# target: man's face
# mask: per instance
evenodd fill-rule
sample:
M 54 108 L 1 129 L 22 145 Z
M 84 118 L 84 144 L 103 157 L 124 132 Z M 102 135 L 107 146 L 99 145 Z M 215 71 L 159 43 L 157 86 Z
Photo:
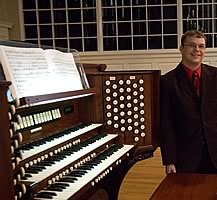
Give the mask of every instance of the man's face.
M 187 37 L 185 43 L 183 44 L 185 45 L 180 47 L 180 51 L 182 55 L 182 60 L 183 64 L 184 64 L 188 67 L 192 67 L 200 65 L 204 57 L 205 53 L 205 39 L 203 38 L 191 37 Z

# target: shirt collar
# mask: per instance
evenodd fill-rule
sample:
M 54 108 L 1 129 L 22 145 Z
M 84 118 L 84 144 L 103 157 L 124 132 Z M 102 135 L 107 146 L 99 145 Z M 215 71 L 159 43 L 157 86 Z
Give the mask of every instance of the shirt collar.
M 198 74 L 200 79 L 201 77 L 201 66 L 200 66 L 195 70 L 191 70 L 191 69 L 182 64 L 185 71 L 189 79 L 191 80 L 191 79 L 193 72 L 194 71 L 196 71 Z

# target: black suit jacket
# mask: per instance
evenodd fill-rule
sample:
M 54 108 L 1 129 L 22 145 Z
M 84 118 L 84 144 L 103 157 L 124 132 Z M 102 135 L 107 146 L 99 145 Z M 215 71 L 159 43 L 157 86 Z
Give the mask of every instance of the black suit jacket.
M 201 92 L 201 96 L 198 97 L 190 81 L 187 76 L 181 63 L 174 69 L 161 77 L 161 127 L 160 142 L 163 164 L 165 165 L 173 163 L 176 165 L 177 171 L 194 172 L 198 167 L 200 161 L 202 150 L 203 142 L 206 141 L 208 146 L 209 153 L 215 167 L 217 168 L 217 68 L 203 64 L 201 66 L 201 77 L 202 81 Z

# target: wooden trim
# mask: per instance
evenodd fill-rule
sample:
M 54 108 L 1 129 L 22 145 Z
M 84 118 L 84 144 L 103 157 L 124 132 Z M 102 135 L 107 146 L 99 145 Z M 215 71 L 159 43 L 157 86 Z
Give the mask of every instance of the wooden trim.
M 11 143 L 9 129 L 9 120 L 8 115 L 9 109 L 6 94 L 6 92 L 8 88 L 10 83 L 5 81 L 0 81 L 0 106 L 1 104 L 0 113 L 0 119 L 1 129 L 0 133 L 1 137 L 0 142 L 0 186 L 1 190 L 0 195 L 0 200 L 6 199 L 9 200 L 13 200 L 15 195 L 14 196 L 13 176 L 13 172 L 11 162 Z

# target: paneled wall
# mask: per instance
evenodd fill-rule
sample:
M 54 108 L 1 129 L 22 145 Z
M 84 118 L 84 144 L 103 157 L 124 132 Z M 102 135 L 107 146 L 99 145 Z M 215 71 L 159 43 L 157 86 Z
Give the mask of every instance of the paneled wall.
M 22 25 L 19 13 L 19 8 L 18 3 L 21 1 L 17 0 L 0 0 L 0 35 L 1 39 L 20 40 L 22 40 L 21 35 L 24 35 L 22 34 L 21 23 Z
M 12 24 L 10 23 L 5 22 L 1 21 L 0 22 L 0 39 L 3 40 L 8 40 L 9 38 L 9 31 L 12 27 Z
M 163 74 L 167 72 L 171 69 L 175 67 L 180 61 L 181 60 L 181 56 L 179 50 L 158 50 L 160 51 L 154 50 L 151 50 L 147 51 L 124 52 L 117 52 L 95 53 L 80 53 L 80 57 L 82 62 L 85 63 L 101 63 L 107 64 L 107 70 L 130 70 L 159 69 L 161 70 L 161 74 Z M 217 49 L 207 49 L 205 58 L 204 59 L 204 63 L 205 63 L 216 66 L 217 68 Z

